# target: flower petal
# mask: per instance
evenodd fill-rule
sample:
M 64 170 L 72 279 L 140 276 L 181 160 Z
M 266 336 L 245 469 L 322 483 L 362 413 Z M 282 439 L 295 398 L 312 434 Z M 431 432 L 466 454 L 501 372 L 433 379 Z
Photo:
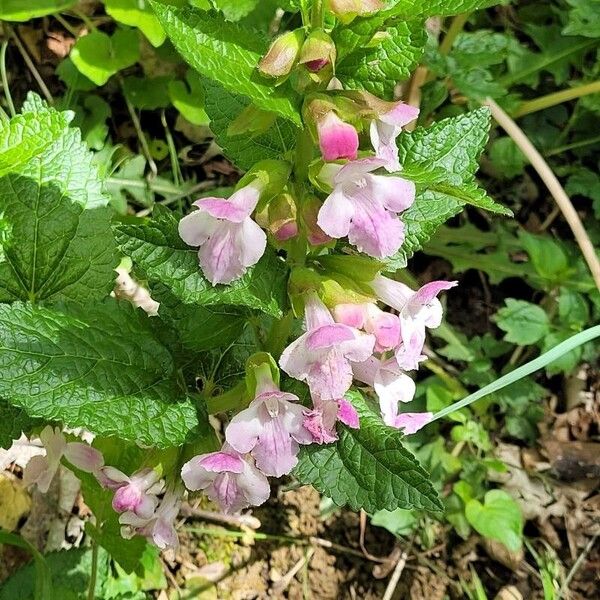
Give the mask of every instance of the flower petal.
M 267 501 L 270 495 L 270 486 L 266 477 L 252 464 L 248 461 L 244 461 L 244 470 L 242 474 L 238 476 L 238 486 L 243 493 L 249 505 L 254 506 L 258 506 Z
M 228 425 L 225 433 L 227 442 L 237 451 L 242 454 L 250 452 L 256 445 L 265 425 L 259 414 L 263 406 L 263 402 L 254 400 L 248 407 L 234 416 Z
M 331 325 L 335 323 L 334 319 L 329 310 L 319 298 L 315 292 L 307 294 L 305 302 L 305 324 L 307 332 L 313 331 L 319 327 L 327 325 Z
M 415 184 L 411 181 L 399 177 L 375 175 L 369 175 L 368 178 L 370 187 L 374 196 L 389 210 L 397 213 L 405 211 L 414 203 L 416 191 Z
M 317 350 L 330 348 L 344 342 L 355 339 L 355 335 L 352 329 L 345 325 L 341 324 L 332 324 L 320 327 L 312 331 L 307 334 L 306 345 L 309 350 Z
M 200 246 L 206 242 L 213 233 L 217 225 L 217 221 L 207 213 L 197 210 L 182 218 L 179 222 L 178 227 L 179 234 L 182 240 L 187 244 L 195 247 Z
M 394 125 L 398 127 L 403 127 L 418 118 L 420 111 L 419 109 L 411 105 L 400 101 L 395 103 L 393 107 L 387 112 L 380 115 L 380 120 L 391 125 Z
M 350 361 L 359 362 L 367 360 L 373 352 L 375 343 L 375 337 L 369 334 L 365 334 L 355 330 L 355 336 L 353 340 L 341 343 L 340 349 L 346 359 Z
M 345 194 L 342 186 L 337 186 L 325 201 L 318 214 L 317 224 L 325 234 L 333 238 L 342 238 L 348 235 L 354 213 L 354 205 Z
M 355 304 L 347 303 L 345 304 L 339 304 L 335 306 L 332 312 L 336 322 L 359 329 L 363 328 L 368 315 L 368 310 L 369 304 Z
M 239 246 L 241 254 L 240 259 L 242 265 L 246 267 L 250 267 L 256 264 L 264 254 L 266 249 L 267 238 L 265 233 L 252 219 L 248 218 L 243 221 L 241 229 L 238 231 L 239 241 Z
M 343 398 L 338 401 L 339 410 L 338 413 L 338 418 L 342 423 L 351 428 L 356 429 L 360 427 L 359 417 L 357 412 L 354 407 L 347 399 Z
M 200 265 L 206 277 L 214 285 L 219 284 L 228 284 L 242 276 L 246 270 L 241 261 L 241 250 L 237 233 L 241 225 L 220 222 L 208 241 L 202 245 L 198 253 Z
M 422 413 L 403 413 L 397 416 L 393 425 L 395 427 L 399 429 L 403 429 L 405 435 L 414 434 L 426 425 L 431 422 L 434 413 L 427 412 Z
M 259 186 L 250 184 L 244 187 L 233 194 L 229 199 L 217 198 L 213 197 L 197 200 L 194 205 L 214 218 L 222 219 L 236 223 L 240 223 L 250 216 L 257 204 L 260 197 L 261 190 Z
M 400 312 L 401 312 L 411 297 L 413 296 L 414 292 L 410 287 L 400 282 L 379 275 L 370 283 L 373 290 L 382 302 Z
M 101 452 L 87 444 L 75 442 L 71 442 L 66 445 L 65 452 L 65 457 L 72 465 L 85 472 L 92 473 L 104 466 L 104 458 Z
M 324 117 L 317 122 L 317 126 L 320 148 L 325 161 L 334 161 L 340 159 L 347 159 L 352 160 L 356 159 L 359 143 L 358 133 L 353 126 L 341 120 L 333 111 L 329 111 Z
M 278 418 L 273 418 L 266 422 L 260 435 L 260 442 L 253 450 L 252 455 L 256 461 L 256 465 L 265 475 L 279 477 L 290 472 L 296 465 L 298 461 L 297 456 L 299 448 L 297 443 L 291 437 L 289 432 L 284 426 L 282 419 Z

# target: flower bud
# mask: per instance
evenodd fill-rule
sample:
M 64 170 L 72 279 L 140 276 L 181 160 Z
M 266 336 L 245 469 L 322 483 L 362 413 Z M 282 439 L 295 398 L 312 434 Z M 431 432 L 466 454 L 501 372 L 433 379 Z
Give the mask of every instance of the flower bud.
M 344 23 L 348 23 L 353 20 L 356 16 L 362 16 L 376 12 L 384 8 L 384 3 L 380 0 L 329 0 L 329 8 L 334 15 Z
M 300 217 L 306 231 L 307 240 L 311 245 L 316 246 L 327 244 L 333 240 L 317 225 L 318 214 L 322 206 L 322 202 L 315 196 L 308 196 L 303 199 L 301 207 Z
M 329 65 L 334 65 L 336 58 L 336 48 L 334 43 L 330 36 L 321 30 L 316 30 L 311 33 L 304 43 L 301 49 L 299 63 L 304 65 L 310 72 L 317 72 Z
M 292 195 L 288 193 L 283 193 L 276 197 L 269 203 L 268 212 L 268 223 L 267 227 L 277 241 L 284 242 L 298 235 L 297 212 L 296 204 Z
M 254 182 L 258 182 L 262 189 L 261 194 L 261 201 L 258 208 L 259 212 L 262 208 L 262 203 L 267 201 L 281 192 L 288 181 L 291 171 L 291 165 L 284 160 L 265 159 L 257 163 L 241 178 L 236 187 L 236 191 Z
M 298 30 L 286 32 L 275 39 L 272 43 L 267 53 L 259 62 L 258 69 L 263 75 L 275 78 L 283 77 L 288 75 L 296 63 L 304 40 L 304 32 L 299 28 Z

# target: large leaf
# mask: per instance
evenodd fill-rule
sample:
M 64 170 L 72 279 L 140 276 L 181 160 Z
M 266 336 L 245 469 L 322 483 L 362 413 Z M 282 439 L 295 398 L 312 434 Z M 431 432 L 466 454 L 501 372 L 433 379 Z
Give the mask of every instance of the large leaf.
M 242 306 L 262 311 L 276 317 L 281 315 L 286 292 L 287 270 L 283 262 L 269 251 L 244 277 L 230 285 L 212 285 L 202 274 L 198 264 L 197 253 L 182 241 L 178 233 L 178 220 L 174 213 L 158 205 L 154 211 L 153 218 L 141 225 L 122 225 L 117 228 L 117 241 L 123 253 L 131 257 L 136 267 L 142 271 L 149 280 L 161 282 L 178 298 L 185 304 L 196 304 L 204 306 L 223 305 Z
M 27 21 L 33 18 L 39 17 L 58 12 L 68 8 L 75 4 L 77 0 L 28 0 L 25 2 L 22 0 L 0 0 L 0 19 L 10 21 Z
M 294 148 L 298 129 L 288 121 L 278 118 L 266 132 L 252 135 L 247 133 L 242 135 L 229 136 L 227 132 L 229 125 L 250 103 L 250 99 L 231 93 L 214 81 L 204 78 L 203 84 L 205 91 L 205 109 L 210 119 L 210 126 L 225 154 L 239 167 L 247 170 L 257 162 L 264 159 L 281 159 L 285 153 Z
M 425 27 L 421 21 L 402 21 L 385 29 L 382 35 L 382 41 L 378 42 L 374 47 L 370 46 L 358 48 L 346 56 L 337 67 L 336 74 L 345 86 L 352 89 L 364 89 L 380 97 L 392 99 L 395 87 L 399 81 L 407 79 L 422 57 L 426 41 Z
M 55 183 L 47 183 L 41 186 L 34 180 L 16 175 L 8 175 L 0 178 L 0 213 L 7 231 L 0 239 L 0 302 L 8 302 L 16 300 L 39 301 L 51 301 L 68 299 L 84 302 L 105 297 L 112 289 L 115 276 L 114 269 L 118 262 L 115 243 L 110 224 L 110 210 L 105 207 L 86 209 L 63 193 Z
M 0 448 L 7 448 L 11 446 L 12 441 L 19 438 L 23 432 L 28 433 L 31 428 L 37 423 L 32 419 L 22 410 L 9 404 L 4 400 L 0 399 Z
M 360 429 L 352 429 L 345 426 L 339 426 L 339 440 L 334 444 L 304 446 L 301 451 L 299 463 L 294 473 L 302 483 L 310 484 L 329 497 L 339 506 L 347 505 L 354 510 L 363 509 L 370 513 L 383 509 L 392 511 L 398 508 L 440 511 L 443 507 L 426 471 L 420 466 L 417 460 L 402 444 L 403 436 L 399 430 L 384 425 L 380 417 L 372 412 L 360 394 L 351 392 L 350 397 L 360 416 Z
M 484 8 L 501 3 L 501 0 L 396 0 L 392 2 L 393 6 L 386 14 L 408 18 L 436 16 L 449 16 Z
M 62 311 L 19 303 L 0 305 L 0 395 L 16 406 L 23 408 L 30 416 L 59 421 L 72 428 L 82 427 L 98 435 L 114 435 L 150 446 L 168 447 L 182 444 L 198 424 L 197 410 L 179 385 L 171 355 L 155 338 L 150 328 L 150 319 L 140 310 L 133 309 L 129 304 L 111 300 L 99 305 L 70 305 Z
M 299 99 L 287 86 L 274 87 L 271 82 L 262 79 L 255 67 L 268 48 L 268 41 L 261 35 L 253 30 L 244 28 L 235 23 L 226 21 L 218 14 L 199 10 L 190 7 L 179 9 L 152 1 L 153 7 L 169 38 L 186 61 L 201 74 L 215 80 L 232 92 L 249 97 L 257 106 L 265 110 L 274 112 L 298 125 L 302 122 L 298 110 Z

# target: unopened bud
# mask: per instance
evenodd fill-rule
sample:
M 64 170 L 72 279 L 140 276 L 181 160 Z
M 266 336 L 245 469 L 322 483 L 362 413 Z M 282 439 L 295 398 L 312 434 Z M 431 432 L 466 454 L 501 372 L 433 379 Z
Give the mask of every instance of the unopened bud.
M 297 212 L 296 204 L 292 195 L 288 193 L 283 193 L 276 197 L 269 203 L 268 210 L 268 223 L 267 227 L 277 241 L 284 242 L 298 235 Z
M 275 78 L 287 76 L 297 62 L 304 39 L 304 34 L 302 30 L 298 30 L 286 32 L 275 39 L 272 43 L 267 53 L 260 61 L 258 67 L 259 71 L 264 75 Z
M 317 30 L 312 32 L 303 44 L 300 55 L 299 63 L 304 65 L 310 72 L 317 72 L 329 65 L 334 65 L 336 58 L 336 48 L 334 42 L 328 34 L 321 30 Z
M 385 6 L 383 0 L 329 0 L 329 8 L 342 22 L 347 23 L 351 21 L 357 16 L 362 16 L 374 13 L 384 8 Z

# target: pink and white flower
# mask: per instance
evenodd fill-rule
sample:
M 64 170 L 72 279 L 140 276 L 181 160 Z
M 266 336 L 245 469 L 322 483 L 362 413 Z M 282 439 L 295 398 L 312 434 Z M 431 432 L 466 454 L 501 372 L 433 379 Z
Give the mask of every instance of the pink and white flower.
M 181 503 L 181 495 L 172 490 L 168 490 L 164 496 L 158 508 L 149 518 L 142 517 L 132 511 L 125 512 L 118 518 L 121 525 L 121 534 L 125 539 L 129 539 L 136 535 L 142 536 L 162 550 L 170 548 L 177 549 L 179 544 L 178 537 L 175 527 L 175 523 Z
M 113 508 L 117 513 L 132 512 L 140 518 L 150 518 L 154 513 L 158 504 L 158 495 L 164 490 L 164 483 L 156 470 L 149 468 L 143 469 L 130 476 L 111 466 L 105 466 L 99 472 L 97 477 L 102 486 L 115 491 L 112 503 Z
M 228 444 L 224 444 L 220 451 L 197 456 L 183 465 L 181 476 L 187 488 L 193 491 L 202 490 L 227 513 L 235 513 L 247 507 L 261 505 L 269 498 L 270 488 L 267 478 L 255 465 L 251 457 L 242 455 Z
M 364 331 L 375 336 L 376 342 L 374 350 L 377 352 L 382 352 L 396 348 L 400 340 L 400 323 L 397 316 L 382 310 L 374 303 L 366 303 L 362 304 L 341 304 L 334 307 L 333 311 L 333 315 L 336 321 Z
M 411 206 L 415 198 L 415 184 L 399 177 L 375 175 L 371 172 L 386 165 L 386 160 L 375 158 L 367 158 L 354 161 L 342 166 L 333 164 L 325 166 L 321 172 L 320 177 L 332 184 L 333 190 L 324 203 L 318 215 L 318 225 L 328 235 L 333 238 L 342 238 L 348 236 L 350 243 L 356 246 L 358 250 L 377 258 L 389 257 L 399 250 L 404 240 L 404 226 L 397 215 Z
M 337 420 L 351 428 L 358 429 L 360 425 L 357 411 L 347 399 L 343 398 L 339 400 L 322 400 L 316 399 L 312 410 L 305 412 L 304 427 L 310 432 L 313 442 L 319 444 L 326 444 L 334 442 L 338 439 L 336 428 Z
M 198 253 L 200 267 L 207 278 L 212 284 L 228 284 L 244 275 L 247 269 L 257 263 L 266 250 L 266 234 L 252 219 L 250 215 L 254 211 L 261 195 L 263 187 L 259 182 L 255 181 L 234 193 L 229 199 L 217 198 L 204 198 L 193 203 L 198 209 L 182 219 L 179 224 L 179 235 L 189 246 L 200 246 Z
M 352 384 L 352 373 L 351 362 L 362 362 L 372 354 L 375 342 L 375 337 L 343 324 L 335 322 L 331 314 L 315 293 L 307 295 L 305 310 L 305 324 L 306 332 L 285 349 L 280 359 L 280 366 L 289 375 L 308 384 L 313 399 L 322 400 L 341 400 Z
M 356 160 L 357 156 L 359 144 L 359 138 L 356 129 L 351 125 L 340 119 L 334 111 L 330 110 L 322 117 L 317 120 L 317 129 L 320 148 L 324 161 L 334 161 L 340 159 Z
M 43 493 L 47 492 L 53 479 L 59 468 L 63 456 L 74 466 L 83 472 L 94 473 L 104 465 L 103 455 L 97 450 L 87 444 L 76 442 L 67 442 L 59 427 L 53 428 L 49 425 L 42 430 L 39 437 L 46 451 L 46 456 L 37 455 L 31 458 L 24 471 L 23 480 L 26 486 L 37 484 L 39 490 Z
M 399 315 L 401 340 L 396 352 L 396 356 L 399 366 L 406 370 L 417 368 L 422 356 L 426 328 L 436 328 L 440 326 L 443 316 L 443 308 L 437 297 L 440 292 L 451 289 L 457 285 L 457 281 L 433 281 L 423 286 L 417 291 L 404 284 L 379 275 L 371 282 L 371 286 L 381 301 L 398 311 Z
M 399 429 L 402 429 L 405 435 L 410 435 L 417 432 L 432 421 L 433 417 L 433 413 L 429 412 L 423 412 L 421 413 L 402 413 L 397 416 L 394 426 Z
M 305 408 L 300 404 L 298 396 L 280 391 L 271 379 L 270 375 L 259 378 L 257 385 L 257 395 L 247 408 L 233 417 L 226 430 L 226 439 L 229 445 L 241 454 L 250 453 L 255 460 L 257 466 L 265 475 L 279 477 L 290 472 L 296 465 L 298 461 L 299 444 L 307 444 L 312 442 L 312 436 L 303 424 Z M 258 378 L 260 372 L 256 370 Z
M 399 160 L 399 154 L 396 139 L 401 132 L 403 127 L 417 118 L 419 114 L 419 109 L 402 102 L 392 103 L 388 111 L 379 114 L 378 118 L 371 121 L 370 133 L 371 141 L 376 152 L 376 157 L 385 160 L 384 167 L 387 171 L 392 172 L 400 171 L 401 167 Z

